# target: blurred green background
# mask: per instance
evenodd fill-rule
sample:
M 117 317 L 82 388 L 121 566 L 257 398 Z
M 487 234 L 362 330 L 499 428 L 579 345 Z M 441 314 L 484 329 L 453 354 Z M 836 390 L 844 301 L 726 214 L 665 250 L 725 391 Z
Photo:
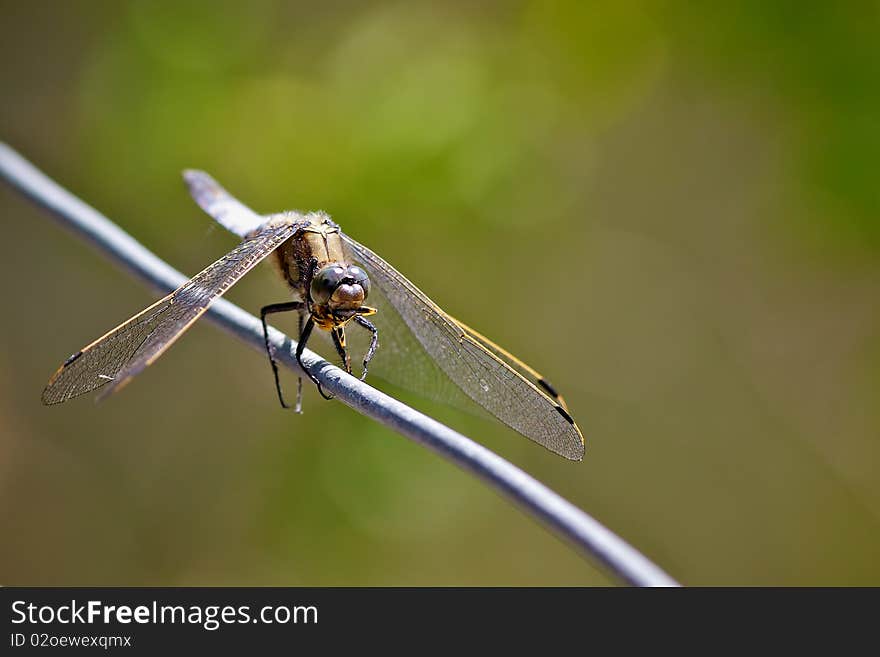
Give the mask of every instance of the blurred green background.
M 877 4 L 730 3 L 709 8 L 686 2 L 305 3 L 277 2 L 24 2 L 0 1 L 1 138 L 182 271 L 194 273 L 236 244 L 189 200 L 179 176 L 185 166 L 207 169 L 244 201 L 262 211 L 321 208 L 404 272 L 445 308 L 541 369 L 563 392 L 588 441 L 584 463 L 566 462 L 494 422 L 405 398 L 510 459 L 621 534 L 687 585 L 880 585 L 880 211 L 880 60 Z M 169 353 L 123 392 L 97 407 L 87 397 L 53 409 L 39 405 L 45 379 L 66 356 L 156 298 L 3 185 L 0 199 L 5 245 L 0 270 L 4 310 L 0 331 L 0 583 L 53 585 L 521 585 L 608 584 L 611 580 L 494 493 L 437 457 L 307 388 L 303 417 L 279 411 L 265 359 L 208 324 L 195 326 Z M 248 310 L 287 298 L 271 269 L 262 266 L 227 295 Z

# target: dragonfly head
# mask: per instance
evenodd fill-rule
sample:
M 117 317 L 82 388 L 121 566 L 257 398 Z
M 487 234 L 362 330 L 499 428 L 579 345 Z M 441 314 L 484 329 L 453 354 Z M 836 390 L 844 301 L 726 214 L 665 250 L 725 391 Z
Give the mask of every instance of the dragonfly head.
M 354 265 L 345 265 L 338 263 L 329 263 L 317 271 L 313 277 L 310 290 L 312 302 L 320 306 L 329 306 L 330 310 L 354 310 L 360 308 L 369 294 L 370 286 L 369 278 L 364 270 Z

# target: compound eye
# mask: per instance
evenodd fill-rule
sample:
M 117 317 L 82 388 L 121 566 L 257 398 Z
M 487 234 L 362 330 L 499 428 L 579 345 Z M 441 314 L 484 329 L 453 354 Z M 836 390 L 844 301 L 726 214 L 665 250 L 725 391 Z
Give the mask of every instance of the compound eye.
M 345 275 L 345 270 L 341 267 L 337 265 L 329 265 L 316 272 L 312 281 L 310 291 L 312 301 L 318 304 L 324 304 L 328 303 L 335 290 L 341 283 Z
M 351 279 L 356 283 L 360 285 L 364 292 L 364 299 L 369 295 L 370 287 L 370 282 L 366 272 L 361 268 L 353 265 L 348 267 L 347 273 L 347 277 Z

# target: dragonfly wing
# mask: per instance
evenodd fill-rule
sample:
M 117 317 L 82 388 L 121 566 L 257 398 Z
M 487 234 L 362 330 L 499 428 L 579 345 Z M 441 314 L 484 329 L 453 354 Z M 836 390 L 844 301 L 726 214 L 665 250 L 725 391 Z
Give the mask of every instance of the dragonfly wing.
M 445 373 L 427 352 L 378 284 L 372 284 L 366 304 L 377 309 L 377 313 L 369 318 L 379 329 L 379 350 L 369 366 L 369 376 L 379 378 L 425 398 L 455 407 L 465 412 L 481 416 L 486 415 Z M 353 326 L 346 333 L 352 355 L 366 353 L 369 343 L 369 334 Z M 351 262 L 362 262 L 354 253 L 346 253 L 346 259 Z M 332 345 L 327 338 L 325 346 L 328 354 L 334 354 Z M 327 332 L 319 331 L 318 338 L 323 339 Z M 375 280 L 371 272 L 370 279 Z
M 492 341 L 455 318 L 448 316 L 449 319 L 453 321 L 474 340 L 479 343 L 533 384 L 538 387 L 548 396 L 555 400 L 564 410 L 568 410 L 567 405 L 564 399 L 550 382 L 538 372 Z
M 417 344 L 439 371 L 470 399 L 508 426 L 550 450 L 569 459 L 578 460 L 583 459 L 584 445 L 582 434 L 562 403 L 544 387 L 523 375 L 535 371 L 523 364 L 526 370 L 511 366 L 511 361 L 520 362 L 503 350 L 450 317 L 414 285 L 374 252 L 343 234 L 343 239 L 350 252 L 351 258 L 367 270 L 374 288 L 378 287 L 394 311 L 393 315 L 406 325 L 408 335 L 403 340 L 406 345 Z M 384 324 L 380 328 L 380 348 L 374 362 L 380 361 L 387 341 L 383 339 Z M 375 323 L 380 324 L 381 313 L 377 313 Z M 401 335 L 392 335 L 395 345 Z M 392 327 L 401 322 L 391 321 Z
M 195 170 L 184 170 L 183 176 L 192 197 L 204 211 L 227 229 L 242 238 L 255 233 L 266 223 L 267 218 L 259 215 L 236 199 L 230 194 L 206 172 Z
M 41 397 L 44 404 L 57 404 L 100 387 L 107 385 L 102 397 L 122 387 L 163 353 L 218 298 L 251 269 L 291 236 L 300 227 L 297 222 L 270 225 L 253 237 L 246 240 L 170 294 L 147 308 L 70 357 L 50 379 Z

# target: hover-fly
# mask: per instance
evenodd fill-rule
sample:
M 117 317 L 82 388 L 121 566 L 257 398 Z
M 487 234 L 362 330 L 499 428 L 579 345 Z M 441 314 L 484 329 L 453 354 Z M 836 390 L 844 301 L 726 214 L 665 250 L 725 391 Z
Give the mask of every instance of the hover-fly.
M 69 357 L 49 380 L 42 397 L 44 404 L 56 404 L 103 386 L 101 398 L 121 388 L 154 361 L 207 310 L 210 305 L 258 263 L 270 256 L 293 294 L 291 300 L 262 307 L 261 314 L 267 350 L 280 403 L 287 408 L 268 334 L 266 315 L 289 311 L 299 315 L 298 362 L 314 329 L 329 336 L 347 372 L 352 373 L 349 336 L 360 330 L 364 338 L 361 380 L 373 369 L 381 378 L 436 399 L 459 404 L 473 402 L 516 431 L 560 455 L 578 461 L 584 456 L 584 440 L 559 393 L 542 375 L 476 331 L 447 314 L 399 272 L 371 250 L 349 237 L 325 212 L 284 212 L 265 216 L 255 213 L 233 197 L 205 172 L 189 170 L 183 173 L 191 194 L 204 211 L 244 241 L 173 292 Z M 327 397 L 316 376 L 309 374 L 323 396 Z M 295 409 L 301 408 L 301 379 Z

